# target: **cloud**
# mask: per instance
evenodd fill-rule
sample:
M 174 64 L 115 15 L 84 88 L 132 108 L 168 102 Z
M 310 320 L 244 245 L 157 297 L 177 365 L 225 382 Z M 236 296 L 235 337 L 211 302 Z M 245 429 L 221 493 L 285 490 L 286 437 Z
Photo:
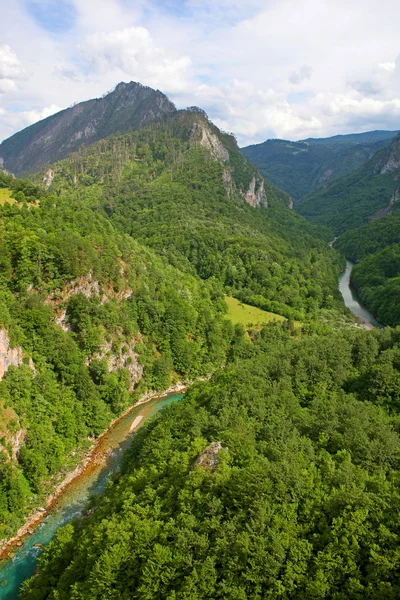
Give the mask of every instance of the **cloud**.
M 19 79 L 24 75 L 24 71 L 20 62 L 11 47 L 5 44 L 0 44 L 0 79 Z
M 13 133 L 50 116 L 61 110 L 61 107 L 54 105 L 39 110 L 35 109 L 24 111 L 8 111 L 0 107 L 0 118 L 3 130 L 5 133 L 4 139 Z
M 308 79 L 312 76 L 313 72 L 313 71 L 312 67 L 306 65 L 302 65 L 299 69 L 294 71 L 290 74 L 289 79 L 290 83 L 297 85 Z
M 311 136 L 324 136 L 372 128 L 399 129 L 400 69 L 398 25 L 400 18 L 400 3 L 396 0 L 388 0 L 383 12 L 381 0 L 370 0 L 366 12 L 364 0 L 246 0 L 86 0 L 47 0 L 21 0 L 7 4 L 7 11 L 2 11 L 2 44 L 0 51 L 0 138 L 10 135 L 50 106 L 65 107 L 77 102 L 100 96 L 121 81 L 136 80 L 167 93 L 178 107 L 198 105 L 226 129 L 236 131 L 241 144 L 262 141 L 268 137 L 296 139 Z
M 396 63 L 394 62 L 387 62 L 383 63 L 379 63 L 378 67 L 386 71 L 390 72 L 396 69 Z
M 192 63 L 188 56 L 176 56 L 156 46 L 148 30 L 143 27 L 132 27 L 107 33 L 100 32 L 91 35 L 78 48 L 80 60 L 88 76 L 100 76 L 113 71 L 117 77 L 133 79 L 156 87 L 160 87 L 167 91 L 181 91 L 188 86 L 188 69 Z
M 5 44 L 0 44 L 0 94 L 6 94 L 12 92 L 16 92 L 18 88 L 16 81 L 24 77 L 25 74 L 21 64 L 12 48 Z

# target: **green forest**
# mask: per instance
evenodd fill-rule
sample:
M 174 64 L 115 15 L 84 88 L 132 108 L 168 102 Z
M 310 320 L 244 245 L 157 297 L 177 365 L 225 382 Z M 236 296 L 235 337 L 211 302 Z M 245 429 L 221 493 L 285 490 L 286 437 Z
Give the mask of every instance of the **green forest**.
M 289 208 L 290 197 L 260 176 L 258 170 L 243 157 L 233 135 L 219 131 L 200 109 L 190 108 L 131 132 L 101 140 L 23 180 L 0 172 L 0 360 L 7 365 L 0 383 L 0 539 L 12 536 L 30 512 L 42 504 L 60 479 L 79 462 L 96 437 L 148 390 L 164 390 L 178 381 L 191 384 L 184 398 L 152 418 L 139 430 L 103 495 L 90 498 L 84 516 L 62 527 L 40 557 L 36 575 L 24 583 L 21 599 L 249 599 L 396 599 L 400 596 L 398 527 L 400 504 L 400 328 L 366 331 L 356 325 L 338 290 L 338 275 L 345 265 L 345 255 L 356 261 L 353 284 L 367 304 L 378 288 L 389 304 L 377 308 L 376 315 L 389 325 L 398 325 L 398 214 L 342 236 L 334 249 L 327 243 L 334 237 L 328 226 L 311 223 Z M 374 290 L 363 289 L 362 276 L 372 268 Z
M 190 379 L 207 374 L 223 362 L 235 334 L 232 324 L 225 319 L 226 307 L 221 285 L 214 279 L 204 283 L 176 269 L 125 234 L 117 232 L 104 216 L 76 198 L 53 196 L 27 182 L 2 177 L 2 185 L 12 185 L 16 198 L 25 197 L 25 201 L 0 206 L 0 330 L 7 332 L 11 348 L 23 347 L 23 362 L 18 366 L 11 366 L 0 383 L 1 449 L 0 536 L 4 537 L 12 534 L 28 510 L 37 505 L 51 488 L 52 476 L 73 465 L 77 458 L 72 451 L 77 447 L 88 448 L 88 438 L 100 434 L 112 419 L 132 404 L 132 400 L 148 389 L 164 389 L 179 378 Z M 11 459 L 13 438 L 19 432 L 25 440 L 19 451 L 17 461 Z M 55 320 L 61 311 L 64 316 L 64 329 Z M 112 357 L 116 367 L 110 372 L 108 362 Z M 34 197 L 39 206 L 26 202 Z
M 334 136 L 330 138 L 322 138 L 302 140 L 296 142 L 278 139 L 271 139 L 261 143 L 242 148 L 243 155 L 256 166 L 264 177 L 293 197 L 296 205 L 307 196 L 318 189 L 326 187 L 334 181 L 355 171 L 361 167 L 380 149 L 389 145 L 396 132 L 379 131 L 362 134 Z
M 274 323 L 251 335 L 251 340 L 241 337 L 232 348 L 226 370 L 216 373 L 209 383 L 195 384 L 181 402 L 166 409 L 137 434 L 124 460 L 122 469 L 109 483 L 105 496 L 93 499 L 86 517 L 62 528 L 39 561 L 39 573 L 23 587 L 22 600 L 59 599 L 147 598 L 234 599 L 398 599 L 400 592 L 398 573 L 400 556 L 398 535 L 400 462 L 399 380 L 400 330 L 366 332 L 354 329 L 300 338 Z M 204 459 L 211 447 L 215 448 L 213 457 Z
M 356 230 L 347 232 L 337 240 L 336 247 L 347 255 L 349 259 L 357 263 L 352 272 L 352 284 L 362 301 L 380 321 L 391 326 L 400 325 L 400 307 L 399 303 L 400 293 L 400 212 L 372 222 Z
M 388 213 L 391 205 L 393 210 L 397 210 L 396 201 L 400 180 L 399 170 L 397 166 L 400 155 L 400 135 L 398 134 L 390 146 L 379 151 L 358 170 L 333 182 L 324 189 L 320 189 L 309 195 L 297 205 L 297 210 L 311 222 L 330 227 L 336 236 L 343 234 L 346 230 L 358 228 L 372 218 L 381 217 Z
M 244 201 L 240 192 L 247 189 L 252 178 L 258 173 L 242 156 L 233 137 L 221 134 L 201 113 L 180 111 L 176 116 L 157 126 L 100 142 L 53 166 L 55 176 L 51 188 L 56 194 L 86 201 L 94 210 L 103 213 L 119 231 L 127 233 L 168 259 L 171 264 L 204 280 L 214 277 L 220 281 L 228 294 L 254 306 L 298 320 L 316 317 L 320 310 L 342 310 L 341 298 L 337 290 L 337 276 L 344 260 L 326 245 L 330 232 L 312 225 L 288 208 L 288 196 L 269 183 L 265 184 L 268 207 L 255 210 Z M 223 183 L 225 164 L 212 158 L 207 150 L 191 143 L 191 133 L 195 125 L 207 127 L 218 136 L 229 152 L 229 165 L 232 181 L 229 197 Z

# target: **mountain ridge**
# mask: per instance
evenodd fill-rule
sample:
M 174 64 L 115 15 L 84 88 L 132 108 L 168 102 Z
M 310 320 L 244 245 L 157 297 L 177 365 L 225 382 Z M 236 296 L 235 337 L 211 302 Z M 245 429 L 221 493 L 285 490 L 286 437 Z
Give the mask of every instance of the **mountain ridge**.
M 267 140 L 262 143 L 241 148 L 242 153 L 258 168 L 263 176 L 292 196 L 294 200 L 298 202 L 314 191 L 325 187 L 335 180 L 355 171 L 368 161 L 377 151 L 388 145 L 395 136 L 397 132 L 378 131 L 357 134 L 340 135 L 327 138 L 311 138 L 294 142 L 286 140 L 275 139 Z
M 380 150 L 358 170 L 333 182 L 325 189 L 315 191 L 298 204 L 297 209 L 301 214 L 315 223 L 326 225 L 332 228 L 336 235 L 342 234 L 346 230 L 358 227 L 368 221 L 379 218 L 397 210 L 400 198 L 400 133 L 392 141 L 389 146 Z
M 159 119 L 176 111 L 175 105 L 161 92 L 136 82 L 125 83 L 121 82 L 109 93 L 102 97 L 78 103 L 32 125 L 15 134 L 0 144 L 0 162 L 5 169 L 18 175 L 25 175 L 37 171 L 46 164 L 64 158 L 84 145 L 88 145 L 111 134 L 120 133 L 143 126 L 151 121 Z

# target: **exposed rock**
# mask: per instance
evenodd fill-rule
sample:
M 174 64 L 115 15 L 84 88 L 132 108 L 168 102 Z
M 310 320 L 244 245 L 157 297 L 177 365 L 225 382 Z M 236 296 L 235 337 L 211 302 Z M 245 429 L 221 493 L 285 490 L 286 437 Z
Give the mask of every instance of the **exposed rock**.
M 42 179 L 42 182 L 45 187 L 46 190 L 48 190 L 52 183 L 54 179 L 55 175 L 54 171 L 50 168 L 45 172 L 45 173 Z
M 196 122 L 193 126 L 191 136 L 192 141 L 198 143 L 209 151 L 213 158 L 221 160 L 225 162 L 229 162 L 229 154 L 215 133 L 214 134 L 206 124 Z
M 27 430 L 22 428 L 21 429 L 17 431 L 14 435 L 11 436 L 10 441 L 12 449 L 12 457 L 15 462 L 18 458 L 19 452 L 24 442 Z
M 10 366 L 15 366 L 17 367 L 21 365 L 23 361 L 23 352 L 21 347 L 10 348 L 10 342 L 8 334 L 6 329 L 2 328 L 0 331 L 0 380 L 2 380 L 6 371 L 7 371 Z
M 380 209 L 379 209 L 372 215 L 367 218 L 368 221 L 375 220 L 382 218 L 387 215 L 391 213 L 393 208 L 394 204 L 400 201 L 400 185 L 393 193 L 389 203 L 388 205 Z
M 228 167 L 224 169 L 222 179 L 223 177 L 223 182 L 224 188 L 228 197 L 232 194 L 233 190 L 234 187 L 231 173 L 229 168 Z
M 319 186 L 325 184 L 327 184 L 331 179 L 333 175 L 333 169 L 331 168 L 326 168 L 322 173 L 318 179 L 318 184 Z
M 207 446 L 200 456 L 196 460 L 193 466 L 199 466 L 206 470 L 214 471 L 218 465 L 218 454 L 222 448 L 221 442 L 213 442 L 208 446 Z
M 115 372 L 122 368 L 124 368 L 128 370 L 130 377 L 130 382 L 129 391 L 132 391 L 137 383 L 143 377 L 143 367 L 139 362 L 138 354 L 135 351 L 136 340 L 134 339 L 129 343 L 123 342 L 120 347 L 118 355 L 112 352 L 113 341 L 106 341 L 101 347 L 99 352 L 94 354 L 87 362 L 88 363 L 95 359 L 100 360 L 106 359 L 109 372 Z
M 73 296 L 78 294 L 82 294 L 89 298 L 95 295 L 99 296 L 101 304 L 107 303 L 111 298 L 115 298 L 120 302 L 131 298 L 133 291 L 129 288 L 125 288 L 118 292 L 114 291 L 111 286 L 104 284 L 100 285 L 98 281 L 93 278 L 92 271 L 89 274 L 70 281 L 63 290 L 56 290 L 45 299 L 45 303 L 52 306 L 56 314 L 55 321 L 65 332 L 70 331 L 66 316 L 66 311 L 64 307 L 64 303 Z
M 0 144 L 0 151 L 5 167 L 18 175 L 37 172 L 47 164 L 56 162 L 82 147 L 113 134 L 119 134 L 142 127 L 153 121 L 158 120 L 177 111 L 175 105 L 161 92 L 142 85 L 136 82 L 124 83 L 122 82 L 111 92 L 102 97 L 79 103 L 42 120 L 15 134 Z
M 0 328 L 0 381 L 3 379 L 4 375 L 10 366 L 19 367 L 23 362 L 23 352 L 22 348 L 18 346 L 14 348 L 10 348 L 10 342 L 7 330 L 3 328 Z M 34 375 L 36 375 L 36 370 L 32 358 L 29 358 L 28 363 L 29 368 L 33 371 Z
M 382 168 L 379 174 L 383 174 L 390 173 L 400 168 L 400 158 L 398 158 L 392 154 Z
M 267 207 L 268 205 L 264 187 L 264 181 L 261 177 L 258 181 L 254 175 L 249 186 L 248 190 L 243 194 L 246 200 L 251 206 L 256 207 L 263 206 Z

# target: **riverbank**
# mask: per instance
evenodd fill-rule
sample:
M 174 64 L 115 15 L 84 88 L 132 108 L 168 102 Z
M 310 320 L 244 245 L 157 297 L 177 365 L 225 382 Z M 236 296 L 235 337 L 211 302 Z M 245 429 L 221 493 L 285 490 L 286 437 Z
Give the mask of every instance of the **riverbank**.
M 354 264 L 350 261 L 346 260 L 346 270 L 339 275 L 339 289 L 342 295 L 345 304 L 357 319 L 358 326 L 367 329 L 382 328 L 383 326 L 372 314 L 366 307 L 362 305 L 355 291 L 351 286 L 351 274 Z
M 0 541 L 0 561 L 13 556 L 13 548 L 21 546 L 25 537 L 33 533 L 35 529 L 41 522 L 72 482 L 89 470 L 93 466 L 104 460 L 105 454 L 101 451 L 101 445 L 103 440 L 116 425 L 139 406 L 156 399 L 161 399 L 171 394 L 184 392 L 194 382 L 179 382 L 166 390 L 159 392 L 153 391 L 142 395 L 139 400 L 120 415 L 111 421 L 107 429 L 98 436 L 91 447 L 83 456 L 76 467 L 65 476 L 61 483 L 57 485 L 55 489 L 47 498 L 44 506 L 35 510 L 35 512 L 28 516 L 25 522 L 13 537 Z M 140 422 L 137 422 L 135 428 L 139 426 Z

